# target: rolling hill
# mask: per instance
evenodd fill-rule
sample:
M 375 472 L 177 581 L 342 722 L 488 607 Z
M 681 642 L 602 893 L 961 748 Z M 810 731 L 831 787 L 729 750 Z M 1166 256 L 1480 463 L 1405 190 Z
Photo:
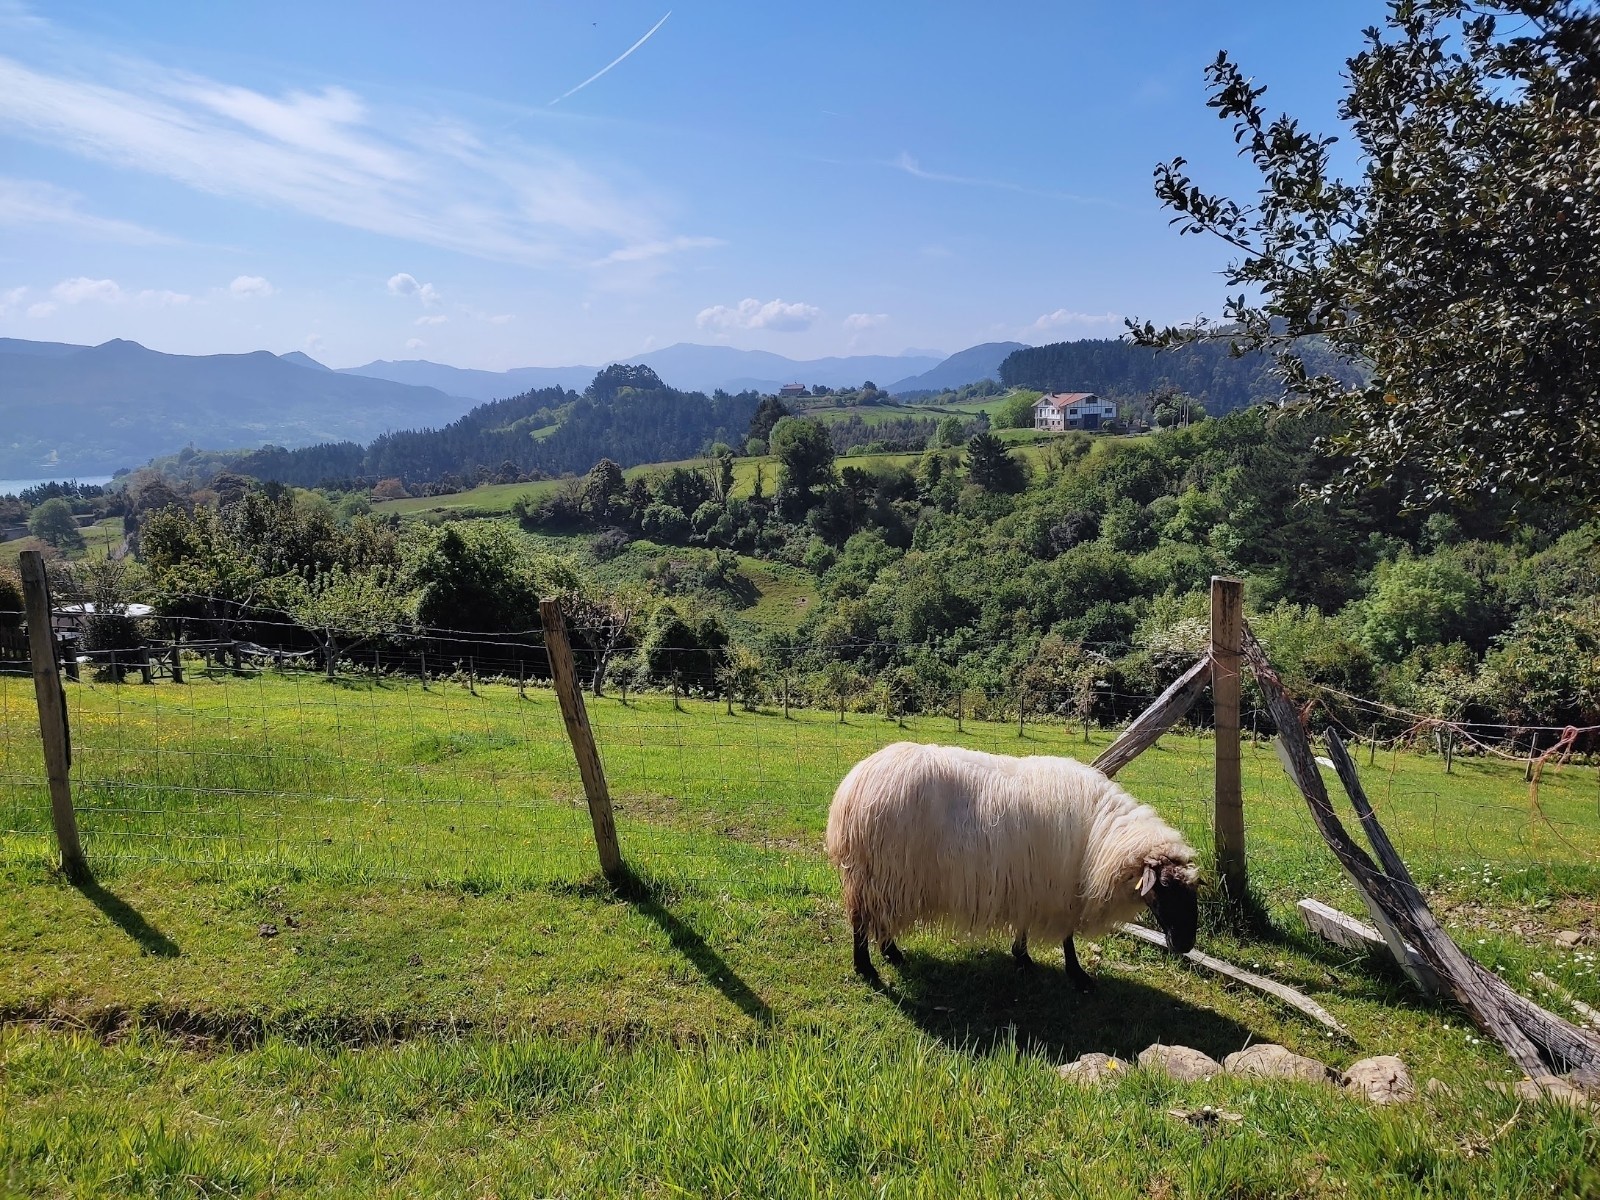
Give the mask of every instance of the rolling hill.
M 103 474 L 191 444 L 209 448 L 258 446 L 270 442 L 293 446 L 348 439 L 367 441 L 387 430 L 445 423 L 461 414 L 463 403 L 440 390 L 332 372 L 304 356 L 280 357 L 267 352 L 203 356 L 168 355 L 119 339 L 90 348 L 9 340 L 0 343 L 0 476 L 30 477 Z

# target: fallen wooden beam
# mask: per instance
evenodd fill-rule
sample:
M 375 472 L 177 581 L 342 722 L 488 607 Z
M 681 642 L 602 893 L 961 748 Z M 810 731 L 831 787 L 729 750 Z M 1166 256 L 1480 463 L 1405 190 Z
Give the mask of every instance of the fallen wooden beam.
M 1140 714 L 1114 742 L 1097 756 L 1091 765 L 1110 778 L 1152 744 L 1189 711 L 1211 679 L 1212 665 L 1208 655 L 1200 659 L 1183 675 L 1173 682 L 1146 710 Z
M 1305 898 L 1296 905 L 1303 921 L 1310 932 L 1336 945 L 1355 950 L 1377 949 L 1393 952 L 1389 942 L 1378 929 L 1317 900 Z M 1439 995 L 1440 987 L 1436 974 L 1413 946 L 1401 941 L 1405 958 L 1401 968 L 1428 995 Z
M 1198 950 L 1192 950 L 1179 957 L 1192 964 L 1206 969 L 1271 996 L 1290 1006 L 1345 1038 L 1351 1037 L 1347 1030 L 1323 1007 L 1293 988 L 1248 971 Z M 1164 934 L 1141 926 L 1125 923 L 1118 927 L 1120 931 L 1146 943 L 1165 949 L 1166 941 Z

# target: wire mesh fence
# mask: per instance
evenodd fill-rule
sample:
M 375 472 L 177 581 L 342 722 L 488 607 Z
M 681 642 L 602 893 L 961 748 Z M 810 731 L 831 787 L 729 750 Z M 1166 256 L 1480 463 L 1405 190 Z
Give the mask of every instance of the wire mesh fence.
M 348 647 L 330 670 L 314 653 L 196 637 L 182 638 L 180 682 L 119 669 L 106 654 L 82 654 L 78 680 L 64 684 L 71 718 L 72 786 L 82 839 L 90 864 L 169 864 L 212 871 L 248 867 L 483 885 L 574 885 L 596 875 L 595 851 L 582 789 L 537 634 L 489 637 L 434 630 L 405 646 Z M 1016 697 L 954 686 L 906 700 L 866 671 L 849 699 L 777 674 L 741 691 L 670 683 L 588 697 L 590 718 L 612 792 L 623 855 L 632 867 L 655 878 L 736 890 L 821 887 L 828 874 L 820 843 L 828 804 L 837 781 L 859 758 L 895 740 L 938 742 L 1009 754 L 1063 754 L 1090 760 L 1115 734 L 1069 714 L 1029 712 Z M 1519 761 L 1490 755 L 1456 759 L 1448 776 L 1436 758 L 1395 743 L 1356 748 L 1368 792 L 1395 844 L 1423 881 L 1538 869 L 1561 891 L 1589 887 L 1600 875 L 1600 765 L 1582 754 L 1546 768 L 1532 796 Z M 1285 881 L 1337 874 L 1271 747 L 1269 722 L 1248 710 L 1242 719 L 1245 804 L 1252 874 Z M 0 675 L 0 842 L 4 858 L 38 860 L 51 850 L 50 811 L 30 678 Z M 1212 734 L 1200 723 L 1176 728 L 1123 771 L 1118 779 L 1206 850 L 1212 844 Z M 1082 711 L 1137 712 L 1150 697 L 1119 695 Z M 605 631 L 578 629 L 573 641 L 593 646 Z

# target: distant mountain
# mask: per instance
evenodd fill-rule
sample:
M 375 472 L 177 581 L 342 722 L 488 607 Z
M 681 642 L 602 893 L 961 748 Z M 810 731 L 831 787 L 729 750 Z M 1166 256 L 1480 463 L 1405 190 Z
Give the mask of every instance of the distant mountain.
M 367 441 L 388 430 L 443 424 L 460 415 L 463 403 L 441 391 L 337 373 L 301 356 L 280 357 L 267 352 L 204 356 L 166 355 L 120 339 L 91 348 L 8 340 L 0 341 L 0 476 L 31 477 L 103 474 L 193 444 L 208 448 L 259 446 L 269 442 L 292 446 L 347 439 Z
M 622 360 L 630 364 L 647 365 L 674 388 L 687 391 L 775 391 L 784 384 L 796 382 L 837 387 L 894 378 L 936 366 L 938 355 L 912 353 L 896 356 L 850 356 L 798 361 L 773 353 L 682 343 Z M 452 367 L 423 360 L 381 361 L 343 369 L 345 373 L 431 387 L 475 401 L 507 398 L 525 392 L 554 386 L 582 390 L 600 369 L 596 366 L 527 367 L 495 372 Z
M 889 385 L 887 390 L 896 395 L 913 392 L 950 390 L 986 379 L 998 380 L 1000 364 L 1013 352 L 1027 348 L 1025 344 L 1017 342 L 996 342 L 977 345 L 952 355 L 924 373 L 899 380 Z
M 53 357 L 76 353 L 89 347 L 79 345 L 53 342 L 40 342 L 9 338 L 0 338 L 0 354 L 16 354 Z
M 387 380 L 410 385 L 431 387 L 451 395 L 479 402 L 505 398 L 554 386 L 581 390 L 593 379 L 599 368 L 591 366 L 515 368 L 504 372 L 459 368 L 423 360 L 379 360 L 357 367 L 339 369 L 341 373 Z
M 869 380 L 876 383 L 908 373 L 926 370 L 937 364 L 937 357 L 920 355 L 831 357 L 813 360 L 795 360 L 769 352 L 682 343 L 639 355 L 626 362 L 647 365 L 677 389 L 712 391 L 718 388 L 732 392 L 744 390 L 773 391 L 787 383 L 818 384 L 834 387 L 857 385 Z
M 294 351 L 277 356 L 283 361 L 323 371 L 332 370 L 303 352 Z

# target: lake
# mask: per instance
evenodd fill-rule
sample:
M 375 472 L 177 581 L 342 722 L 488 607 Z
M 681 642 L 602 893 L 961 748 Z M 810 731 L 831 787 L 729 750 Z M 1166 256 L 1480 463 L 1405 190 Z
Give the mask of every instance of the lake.
M 21 491 L 49 482 L 61 482 L 74 481 L 80 484 L 104 486 L 110 482 L 112 476 L 86 476 L 66 477 L 58 476 L 48 479 L 0 480 L 0 496 L 9 495 L 18 495 Z

